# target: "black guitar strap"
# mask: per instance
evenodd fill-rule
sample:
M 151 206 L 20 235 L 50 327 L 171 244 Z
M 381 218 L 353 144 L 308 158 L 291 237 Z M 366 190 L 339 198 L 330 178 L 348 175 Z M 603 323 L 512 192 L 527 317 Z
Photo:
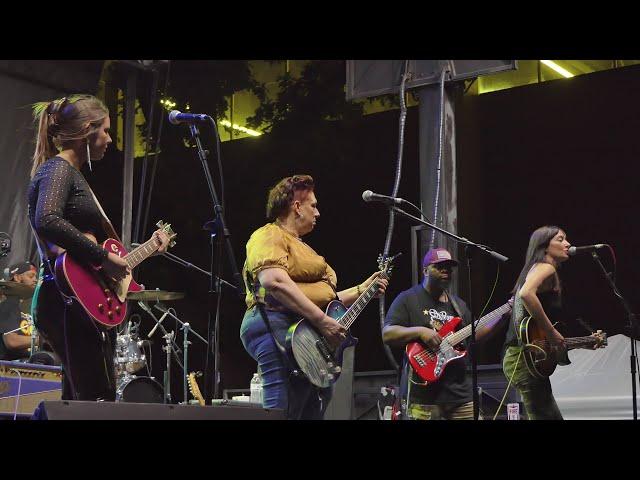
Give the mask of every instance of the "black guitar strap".
M 263 302 L 258 301 L 257 289 L 255 284 L 251 280 L 248 270 L 246 273 L 246 278 L 247 288 L 251 287 L 253 290 L 254 297 L 257 301 L 256 306 L 258 309 L 267 329 L 271 336 L 279 356 L 285 366 L 291 371 L 293 370 L 287 357 L 285 348 L 278 341 L 275 336 L 272 329 L 265 306 Z

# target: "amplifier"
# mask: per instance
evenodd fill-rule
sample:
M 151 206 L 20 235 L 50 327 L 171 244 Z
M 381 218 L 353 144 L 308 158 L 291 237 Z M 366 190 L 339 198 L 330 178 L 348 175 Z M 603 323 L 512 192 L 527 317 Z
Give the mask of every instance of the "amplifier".
M 39 403 L 45 400 L 60 400 L 62 393 L 62 368 L 58 366 L 51 366 L 11 361 L 0 361 L 0 415 L 27 415 L 31 416 Z

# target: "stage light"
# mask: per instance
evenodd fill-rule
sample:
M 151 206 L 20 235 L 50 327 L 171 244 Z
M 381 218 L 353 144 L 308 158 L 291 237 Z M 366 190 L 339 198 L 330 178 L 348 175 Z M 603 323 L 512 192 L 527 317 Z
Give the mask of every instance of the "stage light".
M 565 69 L 561 67 L 554 62 L 550 60 L 540 60 L 540 62 L 547 66 L 558 73 L 566 78 L 570 78 L 576 76 Z
M 234 130 L 242 132 L 252 136 L 261 136 L 263 132 L 256 131 L 236 124 L 232 124 L 228 120 L 224 119 L 217 122 L 222 125 L 233 129 Z

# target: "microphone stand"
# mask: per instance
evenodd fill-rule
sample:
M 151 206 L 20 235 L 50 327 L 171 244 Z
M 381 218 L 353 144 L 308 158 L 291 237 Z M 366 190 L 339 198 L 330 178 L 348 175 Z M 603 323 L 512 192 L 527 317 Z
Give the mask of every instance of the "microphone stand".
M 239 296 L 243 293 L 241 276 L 238 271 L 234 253 L 230 240 L 230 233 L 226 225 L 222 207 L 219 201 L 207 162 L 207 153 L 202 147 L 199 130 L 195 123 L 189 123 L 190 134 L 197 147 L 199 157 L 214 206 L 214 220 L 206 223 L 204 228 L 210 231 L 211 249 L 211 272 L 208 332 L 209 340 L 205 364 L 205 388 L 204 395 L 206 404 L 210 406 L 212 397 L 218 398 L 219 394 L 220 371 L 219 334 L 220 303 L 221 299 L 220 279 L 222 268 L 223 245 L 226 251 Z M 215 122 L 211 117 L 206 116 L 212 127 L 217 139 L 217 130 Z M 216 304 L 215 316 L 212 314 L 214 299 Z M 211 396 L 211 378 L 213 378 L 214 388 Z M 212 353 L 215 358 L 211 362 Z M 217 244 L 214 246 L 214 236 Z
M 476 337 L 475 323 L 471 294 L 471 275 L 470 271 L 471 265 L 472 247 L 480 250 L 500 261 L 504 262 L 508 261 L 508 258 L 484 245 L 475 243 L 464 237 L 459 236 L 452 233 L 406 212 L 397 207 L 391 206 L 392 210 L 399 214 L 423 225 L 431 228 L 451 238 L 457 242 L 465 245 L 465 255 L 467 262 L 467 268 L 469 287 L 469 309 L 471 313 L 471 334 L 469 342 L 469 352 L 471 357 L 472 369 L 472 385 L 474 420 L 478 420 L 479 412 L 479 401 L 477 371 L 477 361 L 475 349 Z
M 188 371 L 187 367 L 188 355 L 188 347 L 191 343 L 188 339 L 188 333 L 191 332 L 208 346 L 210 344 L 192 328 L 191 328 L 189 323 L 181 321 L 176 315 L 172 314 L 170 310 L 156 304 L 154 307 L 165 315 L 169 315 L 178 322 L 181 326 L 180 330 L 184 331 L 183 340 L 183 364 L 182 366 L 184 375 L 183 376 L 183 382 L 184 404 L 188 404 L 187 395 L 187 391 Z
M 150 335 L 157 327 L 162 331 L 165 344 L 161 349 L 166 352 L 166 368 L 163 374 L 164 403 L 171 403 L 171 397 L 170 388 L 171 384 L 170 379 L 171 366 L 170 363 L 171 355 L 172 353 L 177 363 L 186 376 L 187 374 L 185 367 L 180 361 L 178 352 L 182 353 L 175 342 L 175 335 L 173 331 L 168 333 L 161 323 L 161 320 L 158 320 L 153 313 L 151 308 L 144 301 L 138 301 L 138 305 L 147 313 L 152 317 L 156 324 Z M 168 310 L 165 313 L 175 318 Z
M 637 409 L 636 386 L 636 375 L 637 371 L 636 366 L 636 348 L 634 336 L 635 331 L 634 326 L 636 320 L 636 316 L 631 310 L 629 305 L 618 289 L 611 277 L 604 267 L 596 251 L 594 249 L 591 253 L 593 259 L 598 265 L 607 281 L 611 287 L 615 295 L 620 301 L 627 315 L 629 323 L 629 332 L 631 345 L 630 354 L 631 370 L 632 392 L 633 420 L 637 420 Z

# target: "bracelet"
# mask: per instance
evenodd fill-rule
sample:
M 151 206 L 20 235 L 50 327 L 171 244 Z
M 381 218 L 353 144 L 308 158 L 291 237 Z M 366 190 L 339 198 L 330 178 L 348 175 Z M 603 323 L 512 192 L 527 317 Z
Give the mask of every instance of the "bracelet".
M 359 283 L 356 288 L 357 288 L 357 293 L 359 297 L 362 293 L 361 289 L 361 285 Z

